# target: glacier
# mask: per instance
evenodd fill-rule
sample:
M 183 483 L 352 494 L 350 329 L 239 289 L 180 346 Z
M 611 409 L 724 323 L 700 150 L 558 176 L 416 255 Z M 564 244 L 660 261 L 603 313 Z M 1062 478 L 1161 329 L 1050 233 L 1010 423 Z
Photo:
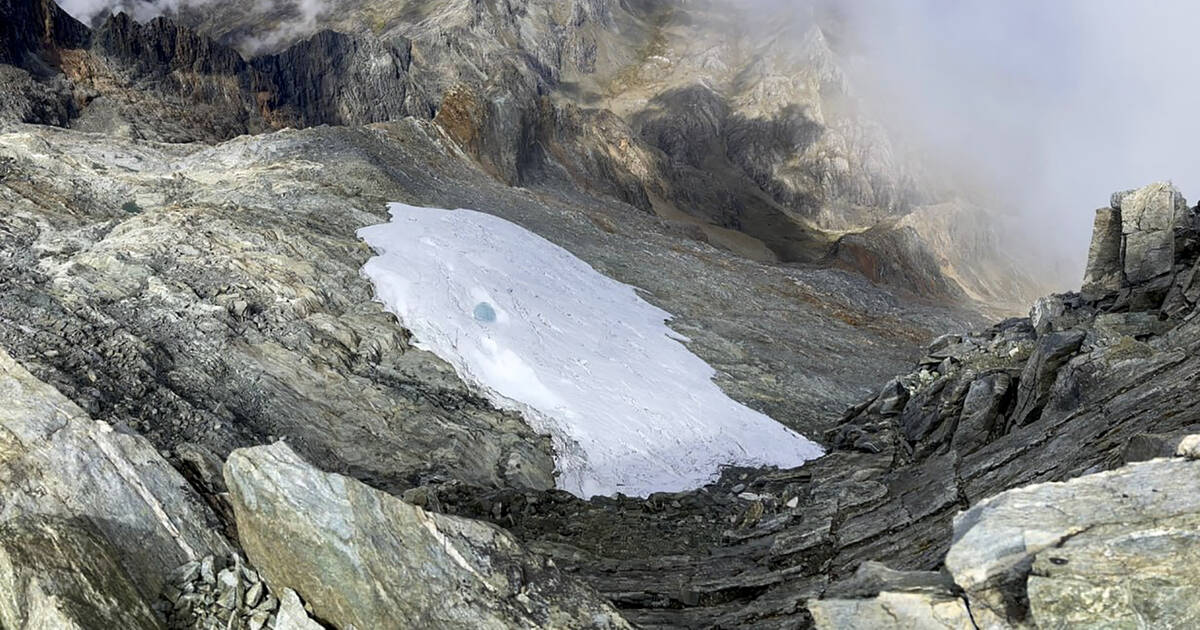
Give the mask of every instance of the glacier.
M 695 488 L 715 479 L 723 465 L 794 467 L 823 453 L 818 445 L 767 416 L 730 399 L 713 383 L 714 369 L 682 345 L 686 339 L 666 326 L 671 314 L 639 298 L 634 288 L 603 275 L 566 250 L 507 220 L 470 209 L 447 210 L 389 203 L 390 222 L 360 229 L 357 233 L 376 253 L 361 270 L 375 287 L 376 298 L 412 332 L 416 347 L 432 352 L 453 366 L 461 378 L 499 407 L 519 411 L 536 431 L 551 435 L 555 451 L 557 486 L 583 498 L 620 493 L 636 496 Z

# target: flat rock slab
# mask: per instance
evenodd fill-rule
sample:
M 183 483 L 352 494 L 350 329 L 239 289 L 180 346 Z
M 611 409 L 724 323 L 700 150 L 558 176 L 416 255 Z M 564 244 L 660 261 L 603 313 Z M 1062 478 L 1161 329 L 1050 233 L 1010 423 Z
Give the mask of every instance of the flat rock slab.
M 490 524 L 427 512 L 355 480 L 317 470 L 300 459 L 285 443 L 234 451 L 225 464 L 224 476 L 231 492 L 242 545 L 275 593 L 293 588 L 312 607 L 314 616 L 342 628 L 477 628 L 494 629 L 547 627 L 620 629 L 630 626 L 594 592 L 524 552 L 511 536 Z
M 1123 627 L 1114 620 L 1152 617 L 1165 623 L 1177 617 L 1192 619 L 1190 624 L 1168 627 L 1195 627 L 1200 609 L 1196 605 L 1200 576 L 1195 571 L 1200 530 L 1200 462 L 1180 459 L 1157 459 L 1064 482 L 1039 484 L 1012 490 L 982 501 L 955 518 L 954 542 L 946 556 L 945 565 L 968 596 L 976 621 L 985 626 L 1006 627 L 1004 619 L 1019 624 L 1036 620 L 1038 627 Z M 1030 611 L 1023 602 L 1026 579 Z

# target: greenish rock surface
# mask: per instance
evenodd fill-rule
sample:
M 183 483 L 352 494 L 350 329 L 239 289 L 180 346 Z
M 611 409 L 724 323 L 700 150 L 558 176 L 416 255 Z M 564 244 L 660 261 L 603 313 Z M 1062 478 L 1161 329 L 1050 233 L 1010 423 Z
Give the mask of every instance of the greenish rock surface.
M 157 627 L 158 620 L 149 611 L 174 567 L 205 554 L 230 552 L 228 542 L 210 526 L 217 520 L 182 478 L 143 437 L 116 432 L 108 424 L 91 420 L 85 412 L 51 386 L 39 381 L 0 349 L 0 532 L 0 626 L 7 628 L 95 627 L 96 620 L 112 621 L 111 627 Z
M 312 468 L 283 443 L 239 450 L 232 453 L 225 464 L 225 478 L 232 496 L 242 547 L 276 593 L 293 588 L 312 608 L 314 616 L 342 628 L 534 628 L 539 627 L 617 629 L 630 627 L 612 607 L 584 585 L 560 573 L 544 560 L 527 554 L 509 534 L 490 524 L 428 512 L 352 479 Z

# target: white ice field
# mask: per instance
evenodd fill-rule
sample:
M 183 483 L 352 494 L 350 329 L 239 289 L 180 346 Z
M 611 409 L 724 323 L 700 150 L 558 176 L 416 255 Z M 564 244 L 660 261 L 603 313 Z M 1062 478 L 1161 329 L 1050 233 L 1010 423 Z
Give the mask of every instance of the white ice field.
M 582 497 L 620 493 L 636 495 L 696 488 L 713 479 L 722 465 L 775 465 L 791 468 L 823 453 L 818 445 L 760 413 L 730 399 L 713 383 L 714 370 L 682 345 L 683 338 L 664 324 L 672 315 L 638 298 L 634 288 L 606 277 L 564 249 L 515 224 L 482 212 L 417 207 L 390 203 L 391 222 L 361 229 L 358 233 L 377 253 L 362 270 L 374 284 L 378 299 L 413 333 L 416 345 L 451 363 L 461 377 L 500 407 L 519 411 L 536 430 L 553 435 L 559 487 Z

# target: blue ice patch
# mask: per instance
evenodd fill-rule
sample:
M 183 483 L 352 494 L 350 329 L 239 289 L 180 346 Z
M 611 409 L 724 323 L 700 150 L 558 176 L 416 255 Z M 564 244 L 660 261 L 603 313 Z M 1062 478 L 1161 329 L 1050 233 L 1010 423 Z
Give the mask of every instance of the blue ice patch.
M 474 318 L 478 321 L 486 323 L 491 323 L 496 321 L 496 313 L 493 307 L 488 302 L 479 302 L 474 308 L 473 312 Z

